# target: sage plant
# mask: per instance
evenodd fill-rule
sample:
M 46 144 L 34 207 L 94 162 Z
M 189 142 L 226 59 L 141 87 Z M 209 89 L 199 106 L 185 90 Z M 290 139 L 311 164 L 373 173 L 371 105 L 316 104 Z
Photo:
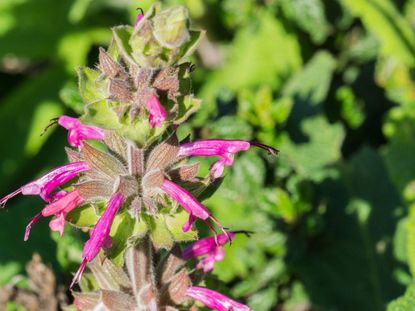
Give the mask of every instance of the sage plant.
M 177 129 L 200 106 L 201 101 L 193 96 L 190 77 L 193 66 L 187 61 L 205 32 L 189 29 L 188 11 L 183 6 L 162 10 L 161 4 L 154 4 L 147 13 L 138 15 L 134 26 L 119 26 L 112 29 L 113 39 L 108 49 L 99 49 L 99 62 L 96 68 L 79 68 L 79 90 L 85 104 L 84 114 L 78 118 L 64 115 L 52 120 L 50 126 L 56 123 L 68 131 L 68 147 L 66 151 L 69 162 L 26 184 L 0 200 L 2 207 L 10 199 L 19 194 L 40 196 L 47 204 L 33 218 L 27 226 L 24 237 L 27 241 L 31 229 L 40 217 L 52 217 L 49 227 L 63 235 L 66 224 L 89 232 L 89 238 L 84 246 L 80 267 L 74 276 L 71 289 L 78 283 L 81 290 L 73 292 L 75 306 L 81 310 L 196 310 L 200 304 L 216 310 L 252 310 L 246 306 L 203 286 L 204 273 L 212 271 L 215 262 L 224 259 L 223 246 L 235 239 L 235 233 L 226 229 L 200 201 L 219 185 L 224 168 L 232 165 L 236 154 L 255 146 L 275 155 L 277 150 L 259 143 L 240 140 L 210 139 L 191 141 L 181 141 L 176 134 Z M 208 176 L 198 176 L 199 163 L 188 158 L 208 157 L 219 158 L 212 165 Z M 196 221 L 204 223 L 212 232 L 212 236 L 203 238 L 181 250 L 180 243 L 197 239 Z M 186 260 L 202 256 L 195 268 L 189 268 Z

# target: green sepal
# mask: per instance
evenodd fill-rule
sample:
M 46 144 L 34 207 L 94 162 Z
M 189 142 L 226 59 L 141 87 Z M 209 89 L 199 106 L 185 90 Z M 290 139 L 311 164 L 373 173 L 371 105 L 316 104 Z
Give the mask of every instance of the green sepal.
M 99 71 L 86 67 L 81 67 L 77 69 L 78 79 L 79 80 L 78 84 L 80 93 L 86 105 L 100 101 L 105 99 L 109 96 L 106 93 L 106 82 Z
M 124 262 L 124 254 L 127 248 L 131 246 L 129 238 L 133 235 L 134 229 L 135 220 L 130 216 L 128 212 L 122 212 L 115 217 L 111 227 L 110 235 L 112 239 L 112 243 L 111 247 L 107 250 L 106 254 L 109 259 L 111 259 L 114 264 L 118 266 L 122 266 Z
M 130 26 L 118 26 L 112 28 L 113 37 L 116 44 L 118 48 L 120 55 L 131 64 L 134 64 L 134 61 L 132 57 L 131 58 L 132 53 L 132 49 L 129 43 L 129 41 L 131 37 L 134 30 L 134 28 Z
M 165 221 L 165 217 L 161 214 L 151 217 L 148 222 L 150 227 L 150 233 L 151 239 L 156 249 L 166 249 L 168 250 L 172 248 L 174 241 L 170 232 L 167 228 Z
M 178 104 L 179 104 L 179 108 L 177 117 L 175 119 L 174 124 L 178 124 L 182 123 L 187 120 L 190 116 L 200 108 L 202 101 L 201 99 L 197 98 L 192 95 L 188 95 L 179 99 Z
M 85 108 L 85 114 L 81 117 L 81 121 L 85 123 L 91 123 L 98 126 L 109 129 L 117 129 L 122 128 L 118 117 L 114 110 L 110 108 L 109 103 L 105 100 L 101 100 L 88 105 Z
M 165 215 L 165 221 L 166 225 L 174 241 L 178 242 L 185 241 L 192 241 L 198 239 L 198 233 L 196 230 L 192 229 L 186 232 L 183 232 L 182 227 L 188 219 L 189 215 L 185 210 L 181 210 L 171 215 Z
M 185 7 L 181 6 L 177 6 L 166 10 L 161 11 L 160 13 L 156 14 L 152 20 L 153 32 L 154 37 L 161 46 L 169 49 L 173 49 L 178 48 L 190 40 L 190 35 L 188 30 L 189 20 L 189 16 L 188 11 Z
M 206 33 L 206 31 L 202 30 L 191 30 L 189 31 L 190 35 L 190 39 L 186 43 L 181 46 L 180 51 L 178 55 L 180 58 L 180 60 L 184 59 L 192 55 L 193 54 L 203 38 L 205 37 Z
M 67 221 L 76 227 L 86 228 L 90 228 L 94 226 L 96 223 L 99 217 L 96 212 L 96 210 L 94 206 L 90 204 L 87 204 L 82 206 L 78 207 L 67 214 L 66 219 Z

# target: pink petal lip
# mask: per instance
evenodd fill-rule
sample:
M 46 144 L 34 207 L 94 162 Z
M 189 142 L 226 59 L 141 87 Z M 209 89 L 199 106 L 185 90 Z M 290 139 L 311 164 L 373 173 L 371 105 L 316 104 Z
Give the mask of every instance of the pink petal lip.
M 53 215 L 60 213 L 68 213 L 76 207 L 83 203 L 84 199 L 79 195 L 79 193 L 75 190 L 68 193 L 67 194 L 56 201 L 46 206 L 42 211 L 42 215 L 45 217 Z
M 68 141 L 71 146 L 76 147 L 82 147 L 83 143 L 83 140 L 89 139 L 94 140 L 103 140 L 105 137 L 105 130 L 95 126 L 82 124 L 79 119 L 64 115 L 59 117 L 57 121 L 59 125 L 63 127 L 68 130 Z
M 231 299 L 226 296 L 222 294 L 207 288 L 201 287 L 192 286 L 187 289 L 186 293 L 189 297 L 202 303 L 206 306 L 215 310 L 220 311 L 253 311 L 249 307 Z
M 187 247 L 182 251 L 182 255 L 185 260 L 196 257 L 202 256 L 213 253 L 219 247 L 223 246 L 230 241 L 229 239 L 233 240 L 236 235 L 232 232 L 228 232 L 228 234 L 222 233 L 214 237 L 207 237 L 199 240 L 195 242 Z
M 24 242 L 28 240 L 32 226 L 43 216 L 44 217 L 55 215 L 57 217 L 49 223 L 51 230 L 60 232 L 61 236 L 63 235 L 66 214 L 84 202 L 84 199 L 79 195 L 77 191 L 73 191 L 68 193 L 61 191 L 56 194 L 56 200 L 52 203 L 43 208 L 41 212 L 34 217 L 32 219 L 26 227 L 24 238 Z
M 182 252 L 182 258 L 186 260 L 202 256 L 206 256 L 199 261 L 196 266 L 198 268 L 203 268 L 204 272 L 208 272 L 213 270 L 215 262 L 223 260 L 225 254 L 223 248 L 224 245 L 228 242 L 230 242 L 234 239 L 235 233 L 231 232 L 226 232 L 213 237 L 209 237 L 201 239 L 195 242 L 189 246 L 185 248 Z

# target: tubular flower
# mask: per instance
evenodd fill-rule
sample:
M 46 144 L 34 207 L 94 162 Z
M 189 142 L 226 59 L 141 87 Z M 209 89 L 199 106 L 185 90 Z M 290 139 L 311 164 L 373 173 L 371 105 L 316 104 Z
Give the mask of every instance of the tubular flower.
M 49 172 L 45 175 L 40 178 L 21 187 L 15 191 L 8 195 L 0 199 L 0 206 L 4 206 L 7 202 L 10 199 L 21 193 L 21 194 L 26 195 L 38 195 L 44 200 L 49 203 L 52 202 L 57 194 L 52 193 L 53 190 L 69 181 L 75 177 L 80 173 L 89 170 L 89 165 L 85 162 L 81 162 L 77 161 L 72 163 L 57 167 Z
M 82 256 L 83 260 L 77 272 L 74 277 L 72 282 L 71 287 L 80 280 L 87 263 L 91 261 L 96 257 L 102 247 L 108 247 L 110 238 L 109 235 L 112 223 L 118 211 L 122 206 L 124 202 L 124 197 L 121 193 L 117 192 L 111 198 L 108 203 L 107 207 L 102 215 L 99 219 L 95 226 L 90 233 L 90 239 L 85 243 Z
M 187 296 L 202 303 L 206 306 L 215 310 L 220 311 L 253 311 L 249 307 L 233 300 L 222 294 L 207 288 L 201 287 L 192 286 L 187 289 Z
M 234 238 L 235 234 L 236 233 L 230 232 L 227 234 L 222 233 L 216 237 L 209 237 L 201 239 L 187 247 L 183 250 L 182 255 L 183 259 L 188 260 L 188 259 L 202 256 L 206 256 L 198 262 L 196 268 L 203 268 L 204 272 L 208 272 L 213 270 L 215 261 L 219 261 L 223 260 L 224 256 L 224 252 L 223 247 L 227 242 L 231 242 Z
M 163 183 L 160 188 L 181 205 L 189 214 L 189 219 L 187 223 L 183 227 L 183 231 L 188 231 L 197 217 L 203 220 L 206 220 L 211 217 L 211 215 L 207 208 L 199 202 L 186 190 L 174 183 L 169 180 L 165 179 Z
M 150 97 L 150 98 L 146 103 L 146 107 L 149 113 L 149 121 L 152 127 L 156 127 L 160 126 L 162 122 L 166 119 L 167 115 L 167 113 L 165 109 L 161 104 L 157 97 L 157 96 L 154 95 Z
M 137 26 L 142 19 L 143 19 L 144 15 L 143 13 L 139 14 L 138 13 L 136 20 L 134 24 L 134 27 L 138 27 Z
M 66 222 L 65 217 L 68 213 L 78 206 L 82 204 L 84 200 L 79 194 L 76 190 L 67 193 L 63 191 L 58 192 L 57 199 L 52 203 L 43 208 L 41 212 L 34 217 L 29 223 L 26 228 L 25 232 L 24 241 L 28 240 L 31 228 L 39 219 L 41 216 L 46 217 L 54 215 L 56 217 L 49 224 L 50 228 L 54 231 L 59 231 L 61 236 L 63 235 L 64 226 Z
M 183 144 L 180 146 L 179 155 L 184 157 L 189 156 L 220 156 L 219 160 L 212 164 L 211 169 L 212 174 L 216 179 L 222 175 L 225 166 L 232 166 L 234 159 L 234 155 L 239 152 L 248 150 L 253 145 L 266 150 L 271 154 L 276 155 L 279 151 L 269 146 L 254 142 L 250 142 L 242 140 L 207 139 Z
M 83 140 L 89 139 L 96 140 L 103 140 L 105 137 L 105 131 L 98 127 L 89 125 L 85 125 L 80 122 L 79 119 L 70 117 L 65 115 L 58 118 L 57 123 L 63 127 L 68 130 L 68 142 L 70 146 L 75 147 L 82 147 L 83 143 Z

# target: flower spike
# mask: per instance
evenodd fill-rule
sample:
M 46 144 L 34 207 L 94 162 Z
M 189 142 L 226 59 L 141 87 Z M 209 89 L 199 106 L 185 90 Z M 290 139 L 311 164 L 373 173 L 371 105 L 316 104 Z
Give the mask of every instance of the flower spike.
M 89 170 L 89 165 L 85 162 L 76 162 L 61 166 L 60 166 L 50 171 L 45 175 L 36 180 L 25 185 L 8 195 L 0 199 L 0 207 L 3 207 L 7 202 L 10 199 L 21 193 L 21 194 L 26 195 L 39 195 L 44 200 L 49 203 L 55 199 L 56 194 L 52 194 L 52 192 L 55 188 L 60 186 L 64 184 L 75 177 L 81 172 Z
M 254 311 L 247 306 L 233 300 L 222 294 L 204 287 L 200 287 L 192 286 L 187 289 L 186 294 L 193 299 L 198 301 L 202 303 L 208 307 L 218 311 Z
M 90 239 L 85 243 L 82 256 L 83 260 L 71 283 L 70 288 L 81 279 L 82 275 L 87 263 L 93 260 L 99 252 L 103 246 L 108 246 L 108 240 L 112 223 L 118 211 L 122 206 L 124 202 L 124 197 L 121 193 L 117 192 L 111 198 L 108 203 L 107 207 L 102 215 L 99 219 L 95 226 L 90 233 Z
M 255 146 L 267 150 L 270 154 L 277 155 L 279 151 L 271 147 L 260 143 L 241 140 L 210 139 L 206 139 L 188 143 L 182 144 L 179 151 L 179 156 L 218 156 L 221 158 L 211 166 L 211 173 L 216 179 L 222 175 L 225 166 L 232 166 L 234 159 L 234 155 L 239 152 L 248 150 L 251 146 Z
M 182 251 L 182 255 L 183 259 L 188 260 L 188 259 L 202 256 L 206 256 L 198 262 L 196 266 L 198 268 L 202 268 L 206 272 L 213 270 L 215 262 L 223 260 L 224 256 L 224 252 L 223 247 L 227 242 L 231 242 L 234 238 L 235 234 L 234 232 L 230 232 L 227 234 L 223 233 L 215 237 L 210 237 L 204 238 L 199 240 L 187 247 Z
M 89 139 L 96 140 L 103 140 L 105 137 L 105 131 L 98 127 L 89 125 L 85 125 L 80 122 L 79 119 L 70 117 L 65 115 L 58 118 L 57 123 L 63 127 L 68 130 L 68 141 L 70 146 L 75 147 L 82 147 L 83 144 L 83 140 Z

